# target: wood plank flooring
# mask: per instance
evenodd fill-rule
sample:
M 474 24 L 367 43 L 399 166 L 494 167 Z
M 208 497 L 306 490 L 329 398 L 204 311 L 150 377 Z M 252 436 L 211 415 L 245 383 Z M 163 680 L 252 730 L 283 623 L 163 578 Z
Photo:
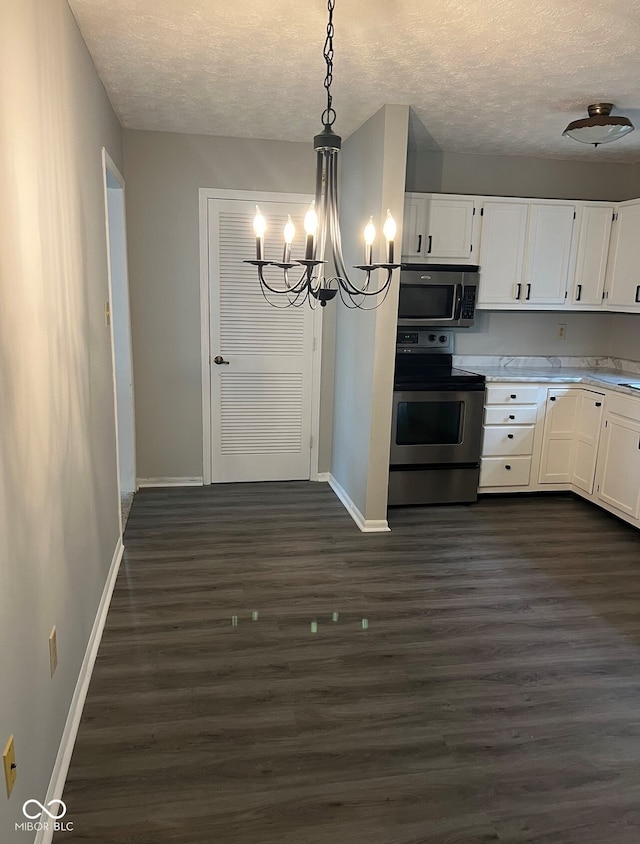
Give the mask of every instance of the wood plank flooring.
M 552 844 L 638 844 L 640 840 L 640 534 L 608 514 L 569 496 L 486 498 L 475 505 L 391 510 L 389 534 L 361 535 L 326 485 L 294 482 L 142 491 L 135 498 L 125 537 L 126 546 L 64 793 L 74 833 L 57 833 L 55 843 L 174 844 L 438 844 L 493 842 Z

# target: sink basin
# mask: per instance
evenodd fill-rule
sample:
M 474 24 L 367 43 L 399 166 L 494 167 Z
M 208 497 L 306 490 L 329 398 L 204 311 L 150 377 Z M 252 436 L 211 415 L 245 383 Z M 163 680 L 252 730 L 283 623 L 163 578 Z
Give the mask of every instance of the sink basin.
M 640 390 L 640 381 L 634 381 L 632 382 L 619 382 L 618 386 L 623 386 L 638 390 Z

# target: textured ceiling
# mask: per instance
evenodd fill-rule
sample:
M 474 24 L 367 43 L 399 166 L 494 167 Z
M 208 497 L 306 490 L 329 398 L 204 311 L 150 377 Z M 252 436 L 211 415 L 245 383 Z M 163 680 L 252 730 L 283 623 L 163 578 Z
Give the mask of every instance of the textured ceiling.
M 345 138 L 385 103 L 409 104 L 414 112 L 414 140 L 444 151 L 617 161 L 640 161 L 640 10 L 638 0 L 438 0 L 336 0 L 333 98 L 337 114 L 335 130 Z M 320 0 L 68 0 L 114 106 L 125 127 L 176 132 L 308 141 L 320 130 L 320 116 L 325 104 L 323 84 L 325 68 L 322 53 L 327 17 L 326 4 Z M 614 102 L 614 114 L 629 115 L 637 131 L 610 145 L 593 148 L 560 136 L 568 121 L 586 116 L 587 104 L 600 101 Z

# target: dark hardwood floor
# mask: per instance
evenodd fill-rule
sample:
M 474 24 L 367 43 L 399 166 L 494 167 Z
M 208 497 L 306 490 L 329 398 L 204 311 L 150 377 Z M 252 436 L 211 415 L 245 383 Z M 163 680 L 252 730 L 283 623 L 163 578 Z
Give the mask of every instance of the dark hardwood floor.
M 126 546 L 64 793 L 75 832 L 56 834 L 55 843 L 165 844 L 436 844 L 498 842 L 552 844 L 638 844 L 640 840 L 640 533 L 605 513 L 571 496 L 485 498 L 476 505 L 393 510 L 391 534 L 362 535 L 325 484 L 279 483 L 142 491 L 135 498 L 125 537 Z

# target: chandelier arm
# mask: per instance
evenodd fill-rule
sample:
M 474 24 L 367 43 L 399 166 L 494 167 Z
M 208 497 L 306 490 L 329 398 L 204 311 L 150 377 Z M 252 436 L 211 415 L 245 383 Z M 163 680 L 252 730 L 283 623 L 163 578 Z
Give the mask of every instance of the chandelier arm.
M 379 290 L 375 294 L 371 293 L 367 295 L 378 295 L 383 292 L 382 298 L 370 307 L 365 307 L 365 303 L 369 300 L 366 298 L 367 294 L 363 294 L 362 301 L 358 302 L 355 299 L 353 293 L 343 288 L 343 285 L 338 285 L 341 300 L 346 307 L 350 309 L 358 309 L 364 311 L 370 311 L 375 310 L 384 303 L 390 290 L 390 286 L 387 282 L 387 285 Z M 347 297 L 345 299 L 345 292 Z
M 265 288 L 261 283 L 260 288 L 263 297 L 268 304 L 272 307 L 279 309 L 286 309 L 292 306 L 300 306 L 296 305 L 297 299 L 300 294 L 292 301 L 287 295 L 287 300 L 286 304 L 277 304 L 268 297 L 265 292 Z M 282 295 L 281 294 L 286 291 L 280 291 L 278 295 Z
M 341 240 L 341 234 L 338 215 L 337 174 L 337 155 L 333 154 L 329 156 L 327 182 L 327 215 L 329 222 L 333 251 L 333 258 L 338 277 L 346 281 L 347 285 L 357 290 L 356 286 L 352 284 L 348 276 L 343 256 Z
M 320 224 L 320 228 L 316 251 L 316 255 L 320 260 L 324 261 L 326 249 L 327 228 L 326 221 L 326 211 L 327 199 L 326 194 L 327 172 L 327 153 L 323 150 L 317 150 L 315 206 Z
M 380 287 L 374 290 L 368 290 L 371 277 L 371 270 L 367 267 L 365 285 L 361 288 L 355 288 L 351 283 L 347 284 L 342 278 L 338 277 L 337 280 L 340 286 L 346 293 L 351 295 L 376 296 L 388 290 L 392 278 L 393 268 L 386 268 L 387 278 Z M 372 269 L 383 269 L 383 267 L 373 267 Z M 363 269 L 361 266 L 357 268 Z
M 310 274 L 310 269 L 306 268 L 298 281 L 294 285 L 289 286 L 287 281 L 288 277 L 286 269 L 285 272 L 285 282 L 287 286 L 284 290 L 271 287 L 264 277 L 263 266 L 258 266 L 258 274 L 260 282 L 266 289 L 275 294 L 290 293 L 298 293 L 303 291 L 307 285 Z

